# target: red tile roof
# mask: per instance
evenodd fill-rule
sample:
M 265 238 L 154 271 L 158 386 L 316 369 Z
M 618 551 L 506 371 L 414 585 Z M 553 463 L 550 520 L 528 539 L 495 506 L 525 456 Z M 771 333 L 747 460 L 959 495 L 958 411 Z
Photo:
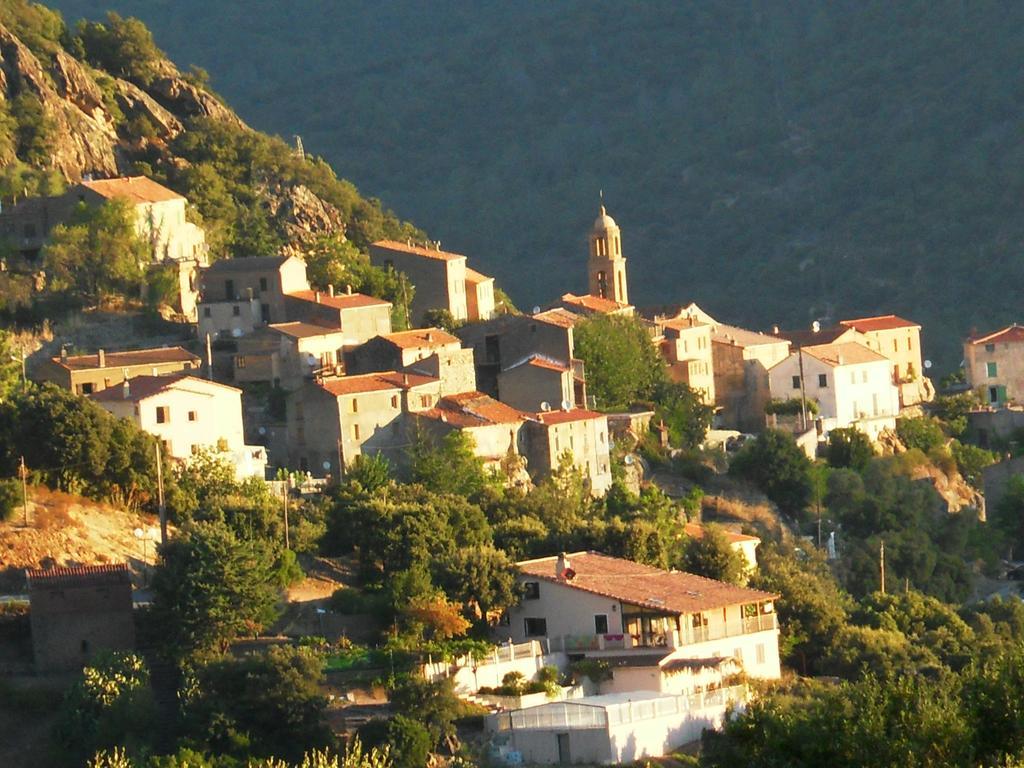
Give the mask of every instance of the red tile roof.
M 803 347 L 802 352 L 811 356 L 832 367 L 843 365 L 860 364 L 882 361 L 887 361 L 886 357 L 858 343 L 847 342 L 843 343 L 818 345 Z
M 468 267 L 465 269 L 465 282 L 477 284 L 489 281 L 493 281 L 494 278 L 487 276 Z
M 841 320 L 839 325 L 854 328 L 863 334 L 875 331 L 892 330 L 903 328 L 921 328 L 920 324 L 892 314 L 886 315 L 861 318 L 850 320 Z
M 335 396 L 357 394 L 368 392 L 401 389 L 408 389 L 438 382 L 437 378 L 415 374 L 402 373 L 395 371 L 349 376 L 324 379 L 317 384 L 322 388 Z
M 508 366 L 505 371 L 512 370 L 524 365 L 564 373 L 570 370 L 569 366 L 558 361 L 539 354 L 532 354 Z
M 1016 343 L 1024 341 L 1024 326 L 1014 324 L 998 331 L 984 335 L 968 337 L 968 342 L 973 344 L 992 343 Z
M 470 392 L 442 397 L 436 407 L 417 415 L 448 423 L 461 428 L 505 424 L 519 424 L 531 418 L 529 415 L 479 392 Z
M 521 573 L 575 589 L 668 613 L 690 613 L 743 604 L 777 599 L 777 594 L 741 587 L 683 572 L 664 570 L 594 552 L 578 552 L 566 555 L 568 568 L 574 573 L 571 580 L 555 574 L 558 557 L 550 557 L 516 563 Z
M 686 330 L 697 327 L 710 325 L 693 316 L 682 316 L 659 322 L 661 326 L 679 331 Z
M 189 362 L 197 365 L 201 363 L 201 358 L 180 347 L 172 347 L 134 350 L 105 353 L 105 368 L 120 368 L 138 366 L 147 366 L 179 362 L 184 363 Z M 98 354 L 69 356 L 65 361 L 58 356 L 51 358 L 53 362 L 68 370 L 85 370 L 100 369 Z
M 847 334 L 855 338 L 856 329 L 851 326 L 839 326 L 834 328 L 825 328 L 815 331 L 810 329 L 800 330 L 782 330 L 774 333 L 778 338 L 790 341 L 794 347 L 799 346 L 803 347 L 835 343 Z
M 462 346 L 459 338 L 439 328 L 427 328 L 391 333 L 381 337 L 399 349 L 406 349 L 424 347 L 432 348 L 453 345 Z
M 609 313 L 614 312 L 630 306 L 610 299 L 589 295 L 576 295 L 569 293 L 563 295 L 560 300 L 563 303 L 581 308 L 592 312 Z
M 305 290 L 286 294 L 286 297 L 323 305 L 342 310 L 374 306 L 391 306 L 390 302 L 374 297 L 358 293 L 348 294 L 337 294 L 332 297 L 326 292 L 319 292 L 311 290 Z
M 161 202 L 180 199 L 184 199 L 183 196 L 144 176 L 137 176 L 101 180 L 83 181 L 81 185 L 108 199 L 125 199 L 135 204 Z
M 576 314 L 561 308 L 554 308 L 532 315 L 533 319 L 552 325 L 564 328 L 572 328 L 582 319 Z
M 313 323 L 297 322 L 282 323 L 272 324 L 268 326 L 272 330 L 290 337 L 299 339 L 316 337 L 343 333 L 343 329 L 323 326 Z
M 599 413 L 585 409 L 576 408 L 568 410 L 557 410 L 537 413 L 536 417 L 538 421 L 548 426 L 580 421 L 606 418 L 605 414 Z
M 730 543 L 734 543 L 750 541 L 761 541 L 759 537 L 737 533 L 724 529 L 719 529 Z M 703 538 L 705 530 L 704 526 L 698 523 L 687 523 L 684 527 L 684 533 L 692 538 L 697 539 Z
M 467 258 L 463 255 L 444 251 L 438 249 L 389 240 L 381 240 L 372 244 L 373 247 L 416 255 L 438 260 L 446 261 L 450 261 Z
M 106 388 L 90 396 L 94 400 L 98 402 L 139 402 L 169 389 L 181 389 L 192 387 L 192 393 L 201 394 L 206 388 L 216 388 L 241 393 L 240 389 L 187 374 L 177 373 L 164 376 L 140 376 L 131 378 L 121 383 Z M 128 388 L 127 398 L 125 394 L 125 384 Z
M 69 587 L 76 586 L 101 586 L 121 584 L 130 584 L 131 580 L 130 572 L 126 563 L 113 564 L 60 567 L 45 569 L 26 569 L 26 575 L 30 589 L 35 586 Z

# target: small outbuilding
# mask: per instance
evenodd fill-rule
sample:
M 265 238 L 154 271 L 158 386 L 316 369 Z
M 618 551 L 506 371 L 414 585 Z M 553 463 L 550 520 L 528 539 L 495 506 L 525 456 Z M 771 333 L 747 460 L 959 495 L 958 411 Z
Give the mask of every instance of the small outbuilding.
M 96 652 L 104 650 L 132 650 L 135 645 L 131 575 L 126 563 L 111 565 L 63 567 L 40 570 L 27 570 L 32 640 L 36 667 L 39 672 L 58 672 L 79 669 L 90 661 Z

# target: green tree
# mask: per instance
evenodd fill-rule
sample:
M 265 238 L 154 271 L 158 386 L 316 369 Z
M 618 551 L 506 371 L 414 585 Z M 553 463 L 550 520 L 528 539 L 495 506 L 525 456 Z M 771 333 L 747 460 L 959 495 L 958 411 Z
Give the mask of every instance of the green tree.
M 412 481 L 423 485 L 434 493 L 451 494 L 471 498 L 481 493 L 483 489 L 494 482 L 485 470 L 483 460 L 476 455 L 473 439 L 469 434 L 461 430 L 452 430 L 437 442 L 423 433 L 415 435 L 410 451 L 410 469 Z
M 158 73 L 159 64 L 165 55 L 156 46 L 151 33 L 141 21 L 135 18 L 123 18 L 111 10 L 106 17 L 106 23 L 81 20 L 76 29 L 77 41 L 89 62 L 116 76 L 132 80 L 141 85 L 148 85 Z
M 594 397 L 600 410 L 613 410 L 627 407 L 637 401 L 654 400 L 666 378 L 664 365 L 646 327 L 636 318 L 617 315 L 594 315 L 577 323 L 574 330 L 575 340 L 575 354 L 584 361 L 587 378 L 588 395 Z M 681 410 L 679 418 L 684 418 Z
M 185 685 L 184 730 L 193 741 L 216 753 L 228 754 L 240 759 L 273 756 L 297 761 L 309 750 L 334 746 L 334 739 L 325 719 L 327 702 L 322 692 L 323 659 L 311 649 L 276 646 L 264 653 L 252 654 L 238 659 L 225 657 L 211 660 L 194 667 Z
M 802 516 L 812 496 L 811 462 L 788 433 L 775 430 L 767 430 L 745 446 L 733 459 L 729 468 L 729 473 L 748 481 L 757 487 L 785 513 L 795 517 Z
M 273 620 L 277 613 L 278 587 L 273 569 L 274 558 L 269 548 L 259 539 L 242 543 L 225 524 L 211 522 L 197 524 L 160 547 L 160 561 L 153 578 L 153 621 L 160 629 L 160 637 L 168 655 L 178 658 L 217 650 L 224 651 L 235 638 L 244 633 L 253 633 Z
M 695 449 L 703 443 L 711 423 L 714 409 L 702 401 L 699 395 L 686 384 L 666 381 L 657 387 L 656 400 L 658 417 L 663 420 L 669 431 L 669 440 L 672 445 L 686 449 Z
M 36 167 L 52 165 L 52 153 L 57 127 L 55 121 L 41 101 L 26 89 L 13 99 L 10 108 L 10 116 L 16 125 L 14 136 L 17 157 Z M 24 194 L 23 190 L 16 191 Z
M 7 400 L 20 389 L 21 381 L 21 369 L 18 360 L 20 356 L 15 350 L 10 332 L 0 329 L 0 403 Z
M 826 458 L 829 465 L 835 468 L 848 468 L 856 470 L 860 470 L 864 468 L 874 455 L 874 449 L 869 437 L 855 427 L 833 429 L 829 432 L 826 453 Z
M 79 204 L 68 223 L 55 226 L 43 250 L 43 254 L 52 289 L 91 303 L 98 303 L 112 296 L 131 296 L 138 297 L 145 266 L 150 260 L 147 245 L 135 230 L 134 213 L 125 200 L 111 200 L 95 206 Z
M 416 720 L 403 714 L 398 714 L 388 722 L 386 732 L 387 743 L 395 768 L 423 768 L 427 763 L 432 746 L 430 733 L 426 727 Z
M 747 580 L 746 561 L 742 553 L 732 548 L 722 529 L 713 524 L 703 525 L 703 535 L 699 537 L 691 537 L 686 540 L 682 563 L 683 570 L 716 580 L 739 585 L 745 584 Z
M 997 462 L 998 456 L 994 453 L 973 445 L 960 443 L 957 439 L 950 442 L 951 452 L 956 463 L 958 471 L 971 486 L 979 490 L 982 488 L 982 473 L 985 468 Z
M 945 443 L 946 438 L 939 421 L 931 417 L 921 416 L 922 417 L 903 418 L 897 419 L 896 430 L 901 441 L 909 448 L 916 448 L 926 454 Z

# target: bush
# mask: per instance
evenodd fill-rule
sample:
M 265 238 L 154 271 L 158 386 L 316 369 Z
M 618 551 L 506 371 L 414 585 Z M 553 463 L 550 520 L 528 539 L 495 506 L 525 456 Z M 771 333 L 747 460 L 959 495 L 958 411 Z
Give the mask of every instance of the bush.
M 0 522 L 5 522 L 12 519 L 21 506 L 22 500 L 22 491 L 20 482 L 15 479 L 5 479 L 0 481 Z
M 907 448 L 916 448 L 928 455 L 935 448 L 945 443 L 945 436 L 940 422 L 934 418 L 925 416 L 926 417 L 903 418 L 897 419 L 896 426 L 897 435 Z
M 802 411 L 800 398 L 791 398 L 786 400 L 776 399 L 771 400 L 765 407 L 765 414 L 786 415 L 800 415 Z M 819 412 L 819 405 L 817 401 L 813 400 L 805 400 L 808 416 L 816 416 Z

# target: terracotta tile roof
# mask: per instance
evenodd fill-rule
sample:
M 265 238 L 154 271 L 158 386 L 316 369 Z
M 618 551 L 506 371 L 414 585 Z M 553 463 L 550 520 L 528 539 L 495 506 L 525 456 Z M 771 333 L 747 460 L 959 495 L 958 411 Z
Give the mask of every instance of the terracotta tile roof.
M 83 181 L 81 185 L 108 199 L 126 199 L 134 204 L 170 201 L 171 200 L 184 199 L 183 196 L 144 176 L 135 176 L 101 180 Z
M 381 337 L 387 342 L 400 349 L 443 347 L 453 345 L 462 346 L 459 338 L 439 328 L 427 328 L 391 333 Z
M 847 343 L 831 344 L 802 347 L 803 352 L 832 367 L 843 365 L 860 364 L 882 361 L 889 362 L 886 357 L 860 344 L 849 342 Z
M 279 268 L 293 257 L 281 256 L 265 256 L 263 257 L 243 257 L 223 259 L 216 261 L 204 270 L 204 274 L 209 273 L 275 270 Z
M 505 371 L 513 370 L 524 365 L 562 373 L 569 372 L 570 367 L 558 361 L 539 354 L 532 354 L 520 360 L 505 368 Z
M 467 392 L 443 397 L 435 408 L 418 414 L 424 417 L 442 421 L 462 428 L 480 426 L 507 424 L 518 424 L 530 419 L 530 415 L 479 392 Z
M 554 308 L 532 315 L 533 319 L 552 325 L 565 328 L 572 328 L 581 320 L 580 316 L 567 310 L 560 308 Z
M 976 335 L 968 338 L 968 342 L 973 344 L 994 343 L 1016 343 L 1024 341 L 1024 326 L 1013 324 L 998 331 L 984 335 Z
M 477 284 L 493 280 L 495 278 L 487 276 L 468 267 L 465 269 L 465 280 L 469 283 Z
M 790 341 L 794 347 L 804 347 L 835 343 L 849 333 L 850 337 L 855 337 L 856 329 L 844 326 L 839 326 L 832 328 L 823 328 L 816 332 L 810 329 L 800 330 L 781 330 L 773 334 L 779 338 Z
M 687 330 L 698 327 L 708 326 L 709 324 L 702 321 L 696 316 L 682 316 L 659 322 L 661 326 L 679 331 Z
M 357 394 L 366 392 L 409 389 L 438 382 L 437 378 L 415 374 L 402 373 L 395 371 L 349 376 L 324 379 L 317 384 L 322 388 L 335 396 Z
M 560 300 L 562 303 L 581 308 L 588 311 L 604 313 L 614 312 L 630 306 L 610 299 L 589 295 L 576 295 L 569 293 L 562 296 Z
M 747 347 L 782 343 L 785 339 L 725 324 L 712 325 L 712 336 L 713 342 L 741 347 Z
M 684 572 L 664 570 L 594 552 L 579 552 L 567 555 L 568 567 L 575 573 L 570 580 L 555 574 L 558 557 L 550 557 L 516 563 L 523 574 L 627 603 L 669 613 L 690 613 L 743 604 L 777 599 L 777 594 L 732 585 Z
M 358 293 L 348 294 L 337 294 L 332 297 L 326 292 L 319 292 L 311 290 L 305 290 L 286 294 L 286 297 L 323 305 L 342 310 L 374 306 L 391 306 L 390 302 L 374 297 Z
M 893 314 L 861 318 L 850 320 L 841 320 L 840 325 L 853 328 L 862 333 L 903 328 L 921 328 L 920 324 Z
M 724 529 L 720 529 L 727 540 L 731 543 L 736 543 L 750 541 L 761 541 L 759 537 L 737 533 Z M 687 523 L 684 527 L 685 534 L 695 539 L 699 539 L 703 538 L 705 527 L 698 523 Z
M 335 328 L 323 326 L 314 323 L 298 322 L 281 323 L 273 324 L 267 326 L 272 330 L 290 337 L 299 339 L 304 338 L 308 338 L 338 334 L 343 334 L 343 329 L 336 327 Z
M 147 366 L 170 363 L 192 363 L 198 366 L 201 362 L 201 358 L 179 346 L 173 347 L 133 350 L 105 353 L 105 368 L 120 368 L 138 366 Z M 54 363 L 68 370 L 87 370 L 100 369 L 98 354 L 69 356 L 64 361 L 58 356 L 50 358 Z
M 439 249 L 431 248 L 388 240 L 381 240 L 372 244 L 373 247 L 416 255 L 443 261 L 452 261 L 466 258 L 464 255 L 443 251 Z
M 59 587 L 88 586 L 104 586 L 131 583 L 131 575 L 126 563 L 61 567 L 45 569 L 26 569 L 26 575 L 30 589 L 36 586 Z
M 585 409 L 577 408 L 567 410 L 555 410 L 536 413 L 536 419 L 541 423 L 549 426 L 572 422 L 607 418 L 605 414 L 599 413 Z
M 209 389 L 220 389 L 241 393 L 240 389 L 187 374 L 179 373 L 165 376 L 139 376 L 106 388 L 90 396 L 96 402 L 139 402 L 169 389 L 178 389 L 197 394 L 209 395 Z M 129 385 L 126 398 L 125 394 L 125 384 Z

